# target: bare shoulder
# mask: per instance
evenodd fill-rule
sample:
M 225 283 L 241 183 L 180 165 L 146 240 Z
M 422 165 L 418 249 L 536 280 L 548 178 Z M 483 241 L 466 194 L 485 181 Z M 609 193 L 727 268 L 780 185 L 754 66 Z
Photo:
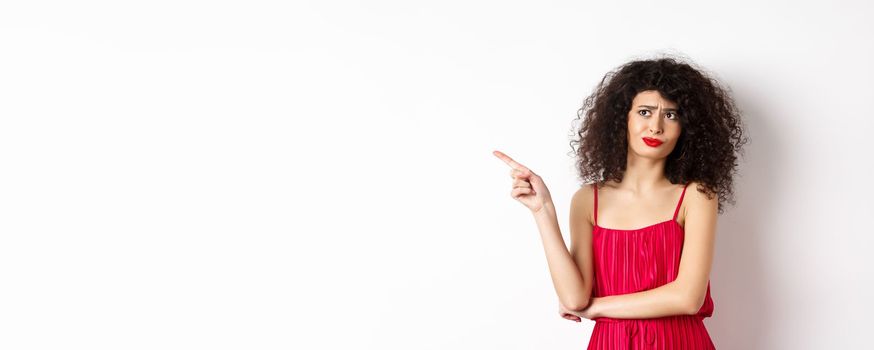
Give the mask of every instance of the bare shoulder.
M 592 184 L 584 184 L 574 193 L 571 202 L 571 217 L 579 219 L 585 218 L 591 225 L 593 222 L 592 210 L 593 211 L 594 192 Z
M 689 214 L 698 215 L 715 216 L 718 209 L 718 196 L 712 192 L 709 194 L 703 191 L 707 191 L 707 189 L 703 187 L 699 181 L 690 181 L 685 194 L 683 206 L 686 208 L 682 211 L 686 214 L 687 218 Z M 700 185 L 702 191 L 698 191 Z

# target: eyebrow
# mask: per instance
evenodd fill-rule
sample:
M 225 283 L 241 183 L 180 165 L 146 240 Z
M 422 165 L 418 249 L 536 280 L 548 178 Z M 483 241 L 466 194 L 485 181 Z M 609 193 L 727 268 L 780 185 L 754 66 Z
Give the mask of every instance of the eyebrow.
M 658 108 L 656 106 L 644 105 L 640 105 L 637 107 L 642 107 L 650 109 L 654 109 Z M 666 108 L 663 110 L 668 111 L 672 111 L 676 112 L 678 110 L 674 108 Z

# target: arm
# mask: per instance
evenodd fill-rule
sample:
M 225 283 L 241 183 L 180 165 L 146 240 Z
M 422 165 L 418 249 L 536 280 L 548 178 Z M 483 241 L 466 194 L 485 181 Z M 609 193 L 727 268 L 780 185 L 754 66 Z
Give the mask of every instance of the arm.
M 584 280 L 577 265 L 566 247 L 557 222 L 555 209 L 549 191 L 541 177 L 503 153 L 498 151 L 492 153 L 512 168 L 510 175 L 514 180 L 511 196 L 529 208 L 533 214 L 541 235 L 553 284 L 562 305 L 571 306 L 575 308 L 582 308 L 589 303 L 589 292 L 591 284 L 591 278 L 587 278 L 588 284 Z M 591 271 L 587 275 L 592 276 Z
M 583 286 L 582 290 L 583 302 L 573 305 L 563 305 L 568 309 L 574 311 L 579 311 L 587 307 L 591 301 L 591 295 L 594 283 L 594 274 L 592 244 L 593 221 L 592 219 L 593 205 L 593 192 L 591 186 L 584 186 L 575 193 L 571 200 L 570 207 L 569 222 L 571 246 L 570 250 L 570 254 L 579 269 L 583 279 Z
M 589 310 L 584 310 L 590 318 L 600 317 L 644 319 L 677 315 L 691 315 L 697 313 L 705 299 L 713 257 L 718 205 L 718 198 L 707 199 L 705 195 L 695 190 L 686 192 L 686 204 L 685 235 L 678 275 L 675 280 L 659 287 L 641 292 L 593 298 Z M 697 183 L 692 181 L 689 186 L 694 190 Z
M 553 284 L 561 304 L 572 310 L 579 310 L 585 308 L 589 303 L 592 285 L 591 244 L 591 225 L 585 233 L 585 225 L 579 222 L 580 215 L 586 215 L 578 209 L 582 189 L 574 195 L 571 207 L 571 237 L 572 245 L 571 252 L 569 252 L 561 234 L 556 217 L 554 206 L 551 202 L 534 214 L 542 239 Z

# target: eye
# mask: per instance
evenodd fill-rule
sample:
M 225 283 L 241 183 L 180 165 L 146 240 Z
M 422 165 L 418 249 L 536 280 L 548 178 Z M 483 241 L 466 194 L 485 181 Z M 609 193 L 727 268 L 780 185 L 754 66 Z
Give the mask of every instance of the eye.
M 644 115 L 640 113 L 642 112 L 649 112 L 649 110 L 639 110 L 638 114 L 642 115 Z
M 673 117 L 668 119 L 676 120 L 678 119 L 678 115 L 677 117 L 676 113 L 670 112 L 667 114 L 672 116 Z

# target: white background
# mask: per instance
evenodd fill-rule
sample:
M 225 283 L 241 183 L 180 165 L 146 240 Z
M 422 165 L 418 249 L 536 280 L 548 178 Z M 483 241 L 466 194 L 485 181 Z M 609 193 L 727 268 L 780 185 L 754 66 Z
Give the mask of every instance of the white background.
M 737 203 L 721 216 L 711 283 L 716 312 L 705 323 L 720 349 L 833 349 L 869 347 L 872 305 L 872 175 L 871 138 L 874 134 L 873 7 L 863 2 L 568 2 L 378 1 L 313 2 L 199 1 L 85 2 L 3 1 L 0 12 L 0 349 L 583 349 L 594 323 L 561 320 L 536 225 L 525 207 L 511 199 L 508 167 L 490 153 L 497 148 L 543 175 L 552 192 L 566 241 L 569 198 L 578 187 L 568 136 L 578 107 L 605 73 L 628 60 L 669 52 L 691 58 L 733 88 L 751 137 L 736 183 Z

